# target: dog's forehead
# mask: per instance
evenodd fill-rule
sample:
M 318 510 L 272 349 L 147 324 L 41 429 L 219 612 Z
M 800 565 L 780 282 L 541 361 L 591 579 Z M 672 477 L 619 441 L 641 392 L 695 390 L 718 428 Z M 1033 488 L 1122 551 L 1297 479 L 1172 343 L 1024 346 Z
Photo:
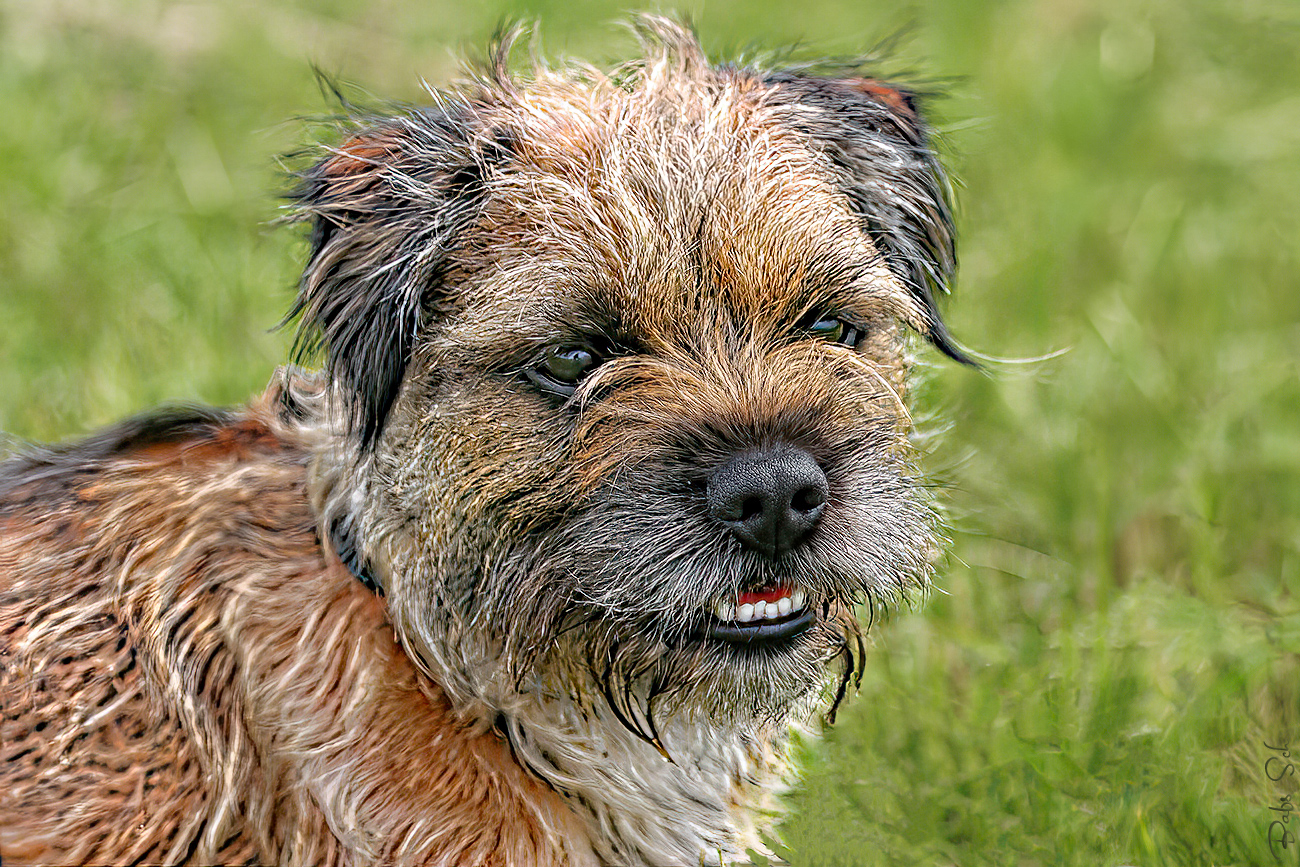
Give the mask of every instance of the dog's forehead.
M 706 84 L 630 92 L 614 88 L 553 87 L 528 93 L 506 114 L 514 156 L 490 183 L 475 249 L 485 257 L 478 272 L 489 290 L 479 296 L 507 301 L 517 317 L 519 299 L 527 299 L 538 329 L 559 322 L 594 329 L 615 327 L 643 339 L 663 336 L 706 315 L 725 315 L 739 321 L 787 320 L 815 307 L 832 306 L 913 318 L 912 298 L 872 245 L 844 195 L 837 189 L 826 157 L 767 103 L 769 89 L 749 80 L 719 76 Z

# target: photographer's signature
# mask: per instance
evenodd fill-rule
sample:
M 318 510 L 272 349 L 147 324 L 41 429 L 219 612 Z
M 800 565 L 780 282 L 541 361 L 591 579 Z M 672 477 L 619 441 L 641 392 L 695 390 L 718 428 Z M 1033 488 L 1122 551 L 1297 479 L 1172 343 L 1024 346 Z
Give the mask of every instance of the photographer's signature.
M 1269 848 L 1275 859 L 1281 860 L 1282 853 L 1296 846 L 1295 827 L 1290 824 L 1297 808 L 1292 799 L 1293 793 L 1279 795 L 1276 805 L 1268 807 L 1275 814 L 1266 831 Z M 1264 772 L 1270 781 L 1277 783 L 1287 778 L 1296 776 L 1296 768 L 1288 745 L 1275 746 L 1265 742 L 1265 747 L 1273 753 L 1264 761 Z

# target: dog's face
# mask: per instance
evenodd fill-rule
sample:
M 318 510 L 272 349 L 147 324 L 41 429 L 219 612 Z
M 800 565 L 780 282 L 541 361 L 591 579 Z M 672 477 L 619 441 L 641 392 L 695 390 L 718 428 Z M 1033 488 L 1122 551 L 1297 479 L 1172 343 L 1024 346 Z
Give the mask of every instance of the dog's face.
M 683 708 L 734 721 L 776 718 L 821 689 L 827 665 L 837 655 L 852 660 L 855 603 L 896 601 L 927 582 L 932 520 L 908 463 L 902 328 L 911 326 L 953 353 L 932 302 L 952 266 L 951 238 L 941 179 L 909 96 L 876 82 L 709 68 L 688 35 L 663 24 L 644 65 L 614 80 L 548 73 L 520 85 L 500 75 L 436 111 L 375 123 L 308 173 L 302 199 L 317 228 L 300 306 L 308 325 L 320 329 L 348 416 L 366 490 L 365 507 L 344 522 L 385 588 L 399 630 L 411 651 L 443 677 L 473 656 L 515 679 L 599 690 L 630 726 L 653 732 L 654 714 Z

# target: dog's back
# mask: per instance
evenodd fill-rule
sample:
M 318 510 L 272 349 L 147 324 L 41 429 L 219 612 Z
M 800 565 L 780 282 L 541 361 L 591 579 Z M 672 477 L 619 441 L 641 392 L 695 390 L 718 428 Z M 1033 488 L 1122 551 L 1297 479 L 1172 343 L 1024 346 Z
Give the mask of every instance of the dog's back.
M 12 459 L 0 467 L 0 846 L 5 863 L 337 863 L 358 858 L 384 862 L 547 863 L 548 854 L 579 845 L 547 790 L 525 776 L 492 734 L 467 730 L 401 651 L 378 599 L 321 548 L 305 492 L 305 452 L 275 420 L 266 403 L 242 414 L 192 410 L 134 420 L 85 442 Z
M 0 849 L 6 858 L 67 863 L 127 860 L 174 862 L 187 857 L 223 806 L 204 797 L 204 777 L 233 771 L 229 783 L 243 787 L 249 768 L 217 768 L 216 749 L 231 757 L 230 735 L 243 724 L 236 707 L 208 703 L 236 674 L 236 657 L 219 637 L 220 619 L 241 589 L 224 581 L 235 565 L 227 539 L 240 538 L 240 572 L 256 564 L 271 538 L 298 551 L 295 567 L 310 572 L 314 564 L 311 526 L 304 508 L 271 510 L 266 500 L 239 497 L 238 477 L 264 476 L 263 487 L 283 500 L 300 500 L 302 465 L 296 453 L 251 419 L 191 411 L 129 423 L 79 444 L 12 459 L 4 467 L 0 519 L 1 724 Z M 228 820 L 213 858 L 244 861 L 258 857 L 256 844 Z M 194 508 L 172 508 L 179 501 L 191 501 Z

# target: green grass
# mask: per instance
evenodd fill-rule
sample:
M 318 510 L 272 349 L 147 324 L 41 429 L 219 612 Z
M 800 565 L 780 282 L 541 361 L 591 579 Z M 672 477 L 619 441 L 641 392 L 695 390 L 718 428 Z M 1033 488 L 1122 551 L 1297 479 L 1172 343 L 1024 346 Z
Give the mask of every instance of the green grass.
M 685 2 L 715 52 L 799 41 L 831 53 L 857 50 L 913 20 L 902 59 L 954 84 L 936 110 L 960 179 L 963 272 L 948 311 L 954 333 L 978 350 L 1003 357 L 1066 353 L 1034 364 L 993 365 L 988 376 L 951 366 L 929 351 L 917 397 L 927 421 L 926 464 L 943 487 L 954 545 L 929 603 L 879 627 L 862 691 L 833 729 L 809 745 L 784 836 L 794 865 L 1249 865 L 1274 863 L 1264 835 L 1280 797 L 1295 792 L 1294 776 L 1275 783 L 1265 776 L 1266 742 L 1300 742 L 1300 114 L 1300 7 L 1289 0 L 930 0 L 901 11 L 890 3 L 816 0 L 800 3 Z M 237 403 L 259 390 L 286 354 L 288 335 L 270 330 L 287 308 L 303 246 L 292 230 L 272 228 L 284 182 L 274 157 L 304 142 L 302 118 L 324 110 L 309 67 L 312 61 L 387 96 L 417 99 L 419 76 L 442 82 L 455 70 L 451 47 L 481 45 L 502 15 L 541 16 L 548 52 L 614 60 L 629 49 L 615 7 L 595 2 L 435 2 L 96 3 L 0 0 L 0 429 L 30 439 L 64 438 L 163 400 Z M 1295 846 L 1279 862 L 1300 863 Z

